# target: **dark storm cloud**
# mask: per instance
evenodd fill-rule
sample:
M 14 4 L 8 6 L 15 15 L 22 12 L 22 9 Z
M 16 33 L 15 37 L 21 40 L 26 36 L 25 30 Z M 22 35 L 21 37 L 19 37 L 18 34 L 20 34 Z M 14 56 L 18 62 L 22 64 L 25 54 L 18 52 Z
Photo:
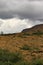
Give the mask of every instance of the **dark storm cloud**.
M 43 19 L 43 0 L 0 0 L 0 18 L 6 19 L 9 18 L 17 17 L 25 19 L 32 19 L 36 20 Z

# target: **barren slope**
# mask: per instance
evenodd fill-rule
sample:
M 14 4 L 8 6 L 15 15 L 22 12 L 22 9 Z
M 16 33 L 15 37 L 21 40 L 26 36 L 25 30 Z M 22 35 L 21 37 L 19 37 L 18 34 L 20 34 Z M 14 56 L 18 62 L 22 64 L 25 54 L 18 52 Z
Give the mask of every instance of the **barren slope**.
M 38 25 L 32 28 L 32 29 L 29 29 L 29 30 L 32 30 L 31 34 L 30 35 L 28 30 L 26 31 L 27 30 L 23 31 L 24 32 L 18 33 L 18 34 L 11 34 L 11 35 L 0 35 L 0 48 L 9 50 L 9 51 L 11 51 L 11 52 L 20 52 L 22 55 L 23 56 L 23 59 L 30 61 L 29 60 L 33 60 L 37 58 L 43 59 L 43 25 Z M 36 30 L 38 30 L 38 32 Z M 36 33 L 35 35 L 34 33 Z M 28 35 L 27 32 L 28 32 Z M 33 31 L 35 31 L 33 32 Z M 37 34 L 37 33 L 39 33 Z M 36 31 L 36 32 L 35 32 Z

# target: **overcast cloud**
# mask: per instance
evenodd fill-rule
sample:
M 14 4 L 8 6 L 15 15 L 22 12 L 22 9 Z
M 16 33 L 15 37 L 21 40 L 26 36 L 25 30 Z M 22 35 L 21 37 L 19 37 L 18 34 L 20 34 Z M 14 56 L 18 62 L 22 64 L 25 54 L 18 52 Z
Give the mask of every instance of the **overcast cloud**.
M 43 0 L 0 0 L 0 31 L 4 31 L 4 32 L 8 33 L 12 32 L 10 33 L 15 32 L 19 32 L 23 29 L 25 28 L 32 27 L 34 25 L 39 24 L 43 24 Z M 16 25 L 16 26 L 15 27 L 15 25 Z

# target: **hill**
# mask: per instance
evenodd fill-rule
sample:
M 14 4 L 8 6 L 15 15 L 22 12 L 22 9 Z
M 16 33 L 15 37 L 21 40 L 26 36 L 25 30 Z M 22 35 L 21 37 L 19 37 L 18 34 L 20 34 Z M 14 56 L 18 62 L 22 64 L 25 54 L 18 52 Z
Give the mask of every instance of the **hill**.
M 34 26 L 31 28 L 25 29 L 21 32 L 23 32 L 26 33 L 24 32 L 33 33 L 39 31 L 43 32 L 43 24 L 39 24 L 39 25 Z
M 5 50 L 7 50 L 11 53 L 19 53 L 20 55 L 21 58 L 22 56 L 22 60 L 23 60 L 30 63 L 32 62 L 32 64 L 24 64 L 27 65 L 43 65 L 43 24 L 39 25 L 37 25 L 29 29 L 26 29 L 21 32 L 22 33 L 9 34 L 1 34 L 0 37 L 0 49 Z M 23 64 L 15 64 L 18 65 L 25 65 Z M 18 57 L 19 56 L 17 56 L 16 61 Z M 12 55 L 11 57 L 13 57 Z M 1 62 L 1 58 L 0 60 Z M 5 54 L 5 56 L 6 56 L 6 55 Z M 9 57 L 9 56 L 8 55 L 8 57 Z M 3 56 L 3 58 L 4 58 L 4 57 Z M 11 60 L 10 59 L 10 61 L 11 61 Z M 18 63 L 18 62 L 17 61 L 17 63 Z

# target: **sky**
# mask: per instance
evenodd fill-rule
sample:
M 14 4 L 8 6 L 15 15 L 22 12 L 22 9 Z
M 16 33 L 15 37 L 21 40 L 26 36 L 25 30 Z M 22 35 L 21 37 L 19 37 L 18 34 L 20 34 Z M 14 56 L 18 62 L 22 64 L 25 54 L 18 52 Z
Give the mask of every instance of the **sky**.
M 24 29 L 26 28 L 30 28 L 35 25 L 39 24 L 43 24 L 43 0 L 0 0 L 0 32 L 3 31 L 3 33 L 16 33 L 20 32 Z

